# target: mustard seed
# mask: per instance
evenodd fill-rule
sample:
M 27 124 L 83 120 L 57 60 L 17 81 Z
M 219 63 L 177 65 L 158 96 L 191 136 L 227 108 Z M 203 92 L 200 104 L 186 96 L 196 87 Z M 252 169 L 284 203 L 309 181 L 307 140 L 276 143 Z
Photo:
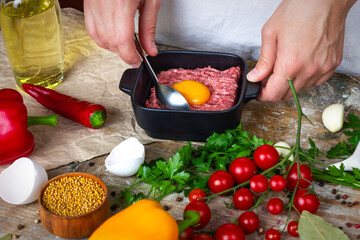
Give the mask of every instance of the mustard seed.
M 82 176 L 70 176 L 68 177 L 63 177 L 58 180 L 51 182 L 45 190 L 42 197 L 42 203 L 46 209 L 53 213 L 57 215 L 64 216 L 77 216 L 85 214 L 92 211 L 96 208 L 102 203 L 105 198 L 105 192 L 98 182 L 90 178 Z

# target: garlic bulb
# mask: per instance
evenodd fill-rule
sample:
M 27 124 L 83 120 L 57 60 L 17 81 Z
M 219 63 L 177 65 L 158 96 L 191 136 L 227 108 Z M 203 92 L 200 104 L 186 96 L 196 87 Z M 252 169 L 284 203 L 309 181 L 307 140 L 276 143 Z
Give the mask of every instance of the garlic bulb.
M 144 145 L 139 142 L 137 138 L 131 137 L 122 142 L 113 149 L 108 156 L 105 161 L 105 166 L 108 171 L 113 174 L 119 176 L 124 177 L 128 177 L 134 175 L 138 170 L 140 166 L 144 161 L 145 157 L 145 150 Z

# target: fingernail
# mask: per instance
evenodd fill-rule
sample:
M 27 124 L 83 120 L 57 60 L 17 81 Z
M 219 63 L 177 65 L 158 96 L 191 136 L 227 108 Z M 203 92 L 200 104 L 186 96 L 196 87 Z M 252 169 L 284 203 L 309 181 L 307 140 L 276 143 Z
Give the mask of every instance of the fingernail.
M 250 71 L 247 75 L 247 80 L 252 81 L 256 81 L 257 79 L 257 77 L 259 73 L 257 69 L 255 67 L 254 69 Z
M 152 46 L 154 50 L 156 50 L 157 53 L 157 47 L 155 43 L 156 42 L 152 42 Z

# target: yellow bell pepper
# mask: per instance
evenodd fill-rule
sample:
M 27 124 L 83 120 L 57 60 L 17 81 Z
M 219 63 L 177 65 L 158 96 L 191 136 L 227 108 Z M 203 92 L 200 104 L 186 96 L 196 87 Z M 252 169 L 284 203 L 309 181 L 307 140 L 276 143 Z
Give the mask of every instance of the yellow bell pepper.
M 187 213 L 192 212 L 192 216 L 185 214 L 185 220 L 177 225 L 176 221 L 169 213 L 165 211 L 159 203 L 153 200 L 144 199 L 137 202 L 111 217 L 106 221 L 90 236 L 89 240 L 144 240 L 148 239 L 155 240 L 177 240 L 179 233 L 186 229 L 188 227 L 197 224 L 200 217 L 198 213 L 193 211 L 187 211 Z

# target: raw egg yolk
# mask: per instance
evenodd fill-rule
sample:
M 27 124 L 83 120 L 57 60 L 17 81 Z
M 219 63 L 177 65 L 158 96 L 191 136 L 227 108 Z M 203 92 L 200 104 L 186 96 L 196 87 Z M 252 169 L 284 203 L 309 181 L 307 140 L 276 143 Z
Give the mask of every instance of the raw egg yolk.
M 185 80 L 180 82 L 179 82 L 172 85 L 173 88 L 182 94 L 190 105 L 200 105 L 208 101 L 211 95 L 209 89 L 203 84 L 199 82 L 191 80 Z

